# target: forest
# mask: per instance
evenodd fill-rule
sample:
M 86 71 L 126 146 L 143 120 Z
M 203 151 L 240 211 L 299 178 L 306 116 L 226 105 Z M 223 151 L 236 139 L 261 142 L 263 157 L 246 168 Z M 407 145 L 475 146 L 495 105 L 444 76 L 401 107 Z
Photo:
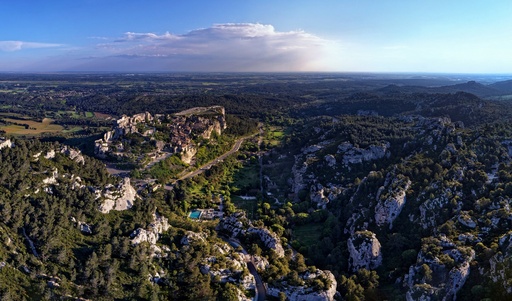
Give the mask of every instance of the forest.
M 511 92 L 512 81 L 485 83 L 462 83 L 450 78 L 371 77 L 355 74 L 151 74 L 128 76 L 121 74 L 18 74 L 1 74 L 0 81 L 0 287 L 1 300 L 285 300 L 504 300 L 511 300 L 510 269 L 512 254 L 512 185 L 512 109 L 507 100 Z M 189 108 L 219 106 L 224 108 L 226 128 L 212 135 L 190 130 L 190 142 L 195 151 L 190 159 L 182 152 L 157 146 L 173 142 L 172 117 Z M 145 112 L 167 116 L 164 123 L 141 118 L 132 129 L 111 143 L 123 146 L 124 155 L 99 157 L 94 143 L 118 127 L 119 121 Z M 148 164 L 151 153 L 164 159 Z M 220 160 L 239 142 L 240 147 Z

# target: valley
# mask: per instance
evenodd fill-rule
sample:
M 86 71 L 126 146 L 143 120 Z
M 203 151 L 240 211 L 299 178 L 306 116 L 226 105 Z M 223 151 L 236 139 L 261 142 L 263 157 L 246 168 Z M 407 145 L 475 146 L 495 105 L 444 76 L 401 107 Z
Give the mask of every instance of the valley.
M 0 295 L 4 300 L 344 300 L 509 300 L 512 293 L 510 282 L 512 221 L 512 129 L 512 80 L 507 78 L 447 76 L 321 73 L 273 74 L 198 74 L 48 74 L 0 74 Z M 191 212 L 211 212 L 208 218 L 191 218 Z

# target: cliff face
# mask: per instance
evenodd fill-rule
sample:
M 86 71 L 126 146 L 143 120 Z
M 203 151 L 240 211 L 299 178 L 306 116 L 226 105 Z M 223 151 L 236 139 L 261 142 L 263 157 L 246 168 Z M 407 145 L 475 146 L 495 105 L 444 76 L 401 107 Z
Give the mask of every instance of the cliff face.
M 375 221 L 378 226 L 382 226 L 388 224 L 390 229 L 392 228 L 392 223 L 399 215 L 406 202 L 406 191 L 408 190 L 412 183 L 407 177 L 396 177 L 391 180 L 389 179 L 391 175 L 389 173 L 385 183 L 378 191 L 376 199 L 377 199 L 377 204 L 375 208 Z
M 349 264 L 352 271 L 356 271 L 362 268 L 364 268 L 368 270 L 377 268 L 382 264 L 382 260 L 381 245 L 375 234 L 369 231 L 360 231 L 355 233 L 352 237 L 348 239 L 347 244 L 350 255 Z
M 407 293 L 407 300 L 429 300 L 429 298 L 435 298 L 435 300 L 455 300 L 457 292 L 463 287 L 470 274 L 470 262 L 475 259 L 475 251 L 469 248 L 458 246 L 443 234 L 440 234 L 437 238 L 433 238 L 428 241 L 429 247 L 421 250 L 438 250 L 435 252 L 430 252 L 426 253 L 422 251 L 419 253 L 416 264 L 411 266 L 408 274 L 405 280 L 409 289 Z M 453 267 L 449 268 L 446 262 L 449 262 Z

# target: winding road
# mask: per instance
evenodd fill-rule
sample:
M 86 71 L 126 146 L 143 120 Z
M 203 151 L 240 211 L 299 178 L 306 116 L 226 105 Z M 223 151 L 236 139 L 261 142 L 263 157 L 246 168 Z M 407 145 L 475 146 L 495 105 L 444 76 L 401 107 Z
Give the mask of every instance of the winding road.
M 218 236 L 220 237 L 234 248 L 241 247 L 242 249 L 241 251 L 244 256 L 245 261 L 249 271 L 255 279 L 256 284 L 256 288 L 255 290 L 256 294 L 254 300 L 257 301 L 262 301 L 266 300 L 266 289 L 260 275 L 259 275 L 255 266 L 252 260 L 252 256 L 248 253 L 238 240 L 232 238 L 228 238 L 223 236 Z
M 259 134 L 260 133 L 255 133 L 255 134 L 248 136 L 240 138 L 236 141 L 232 148 L 227 152 L 216 158 L 201 166 L 195 170 L 182 175 L 177 179 L 173 181 L 170 185 L 168 184 L 163 187 L 167 190 L 172 190 L 173 186 L 176 182 L 190 178 L 198 175 L 204 172 L 204 171 L 221 162 L 230 155 L 238 151 L 240 147 L 244 140 L 250 138 Z

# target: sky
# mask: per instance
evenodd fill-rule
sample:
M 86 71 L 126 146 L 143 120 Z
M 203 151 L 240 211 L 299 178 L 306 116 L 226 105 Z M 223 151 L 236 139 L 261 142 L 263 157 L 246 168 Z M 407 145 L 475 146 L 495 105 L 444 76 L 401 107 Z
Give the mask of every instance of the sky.
M 0 4 L 0 72 L 237 72 L 404 72 L 512 74 L 512 0 L 346 0 L 186 0 L 3 0 Z

